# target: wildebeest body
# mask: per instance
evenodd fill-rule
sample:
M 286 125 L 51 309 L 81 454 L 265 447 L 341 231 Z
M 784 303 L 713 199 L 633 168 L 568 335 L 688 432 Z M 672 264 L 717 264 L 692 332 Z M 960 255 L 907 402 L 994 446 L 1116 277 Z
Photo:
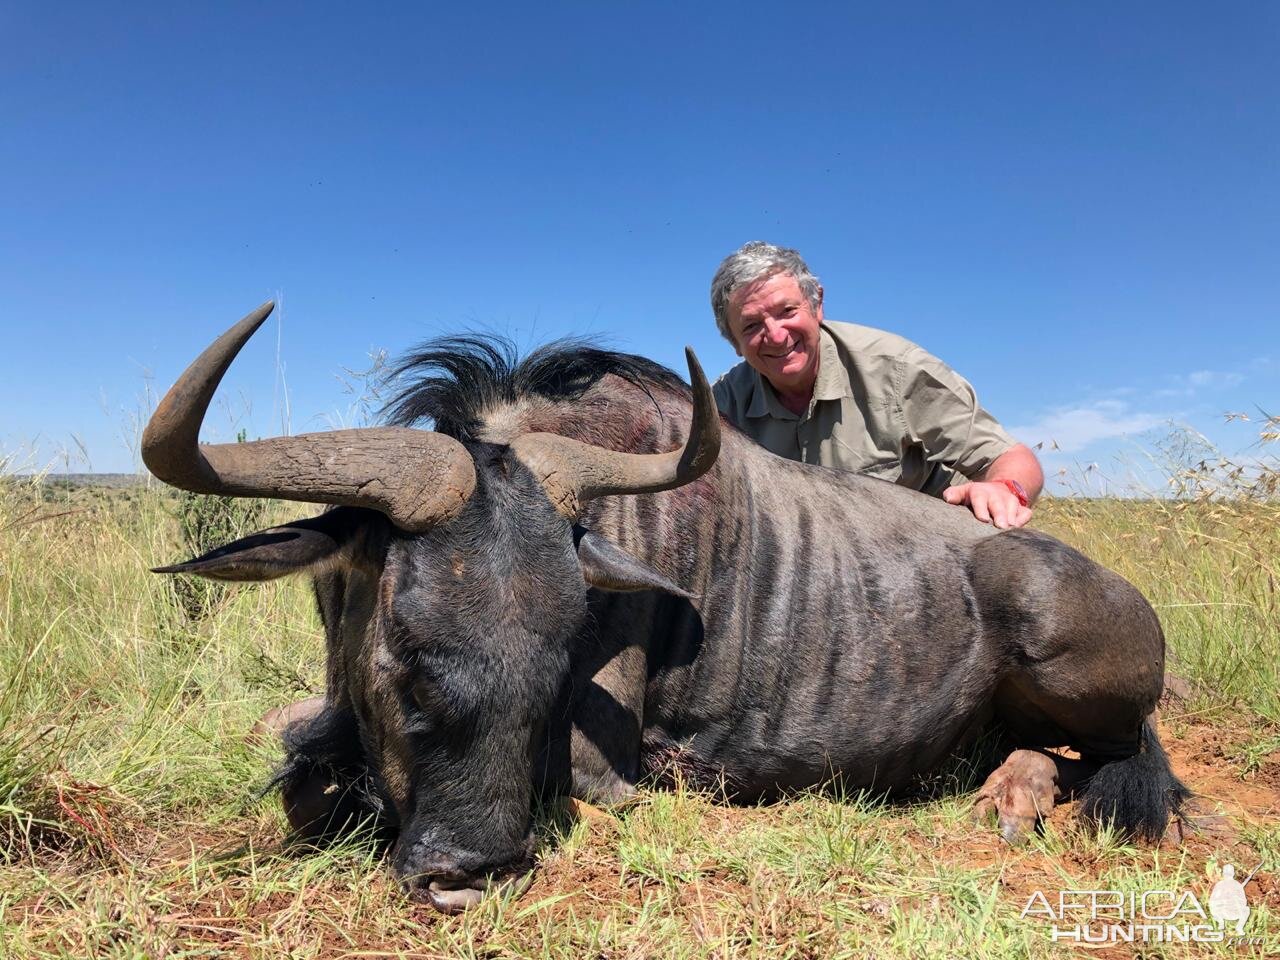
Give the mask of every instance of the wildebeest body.
M 1125 581 L 1052 538 L 1032 531 L 999 531 L 975 521 L 967 511 L 886 483 L 775 458 L 734 432 L 726 432 L 715 471 L 685 488 L 641 498 L 607 498 L 592 505 L 582 522 L 699 597 L 694 604 L 658 594 L 593 596 L 594 630 L 580 640 L 574 663 L 595 671 L 602 647 L 616 653 L 601 676 L 575 678 L 574 691 L 597 688 L 575 711 L 579 791 L 605 797 L 627 792 L 642 772 L 670 761 L 687 767 L 686 777 L 711 788 L 720 775 L 733 795 L 747 800 L 840 777 L 847 787 L 894 791 L 933 769 L 967 736 L 997 715 L 1021 745 L 1068 746 L 1099 757 L 1135 753 L 1141 721 L 1153 708 L 1161 688 L 1164 638 L 1146 601 Z M 649 443 L 660 450 L 679 440 L 680 409 L 653 413 Z M 627 408 L 645 413 L 644 399 Z

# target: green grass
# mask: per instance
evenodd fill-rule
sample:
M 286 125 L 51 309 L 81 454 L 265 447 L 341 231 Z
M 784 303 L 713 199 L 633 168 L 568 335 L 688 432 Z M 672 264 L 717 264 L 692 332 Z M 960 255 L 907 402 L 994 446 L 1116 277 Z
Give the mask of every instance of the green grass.
M 1194 889 L 1207 900 L 1206 864 L 1233 862 L 1242 873 L 1263 861 L 1262 880 L 1251 886 L 1251 933 L 1279 944 L 1280 722 L 1280 506 L 1256 501 L 1173 502 L 1049 500 L 1037 512 L 1036 523 L 1129 578 L 1154 602 L 1165 626 L 1174 670 L 1194 685 L 1193 699 L 1166 712 L 1163 731 L 1189 779 L 1229 816 L 1230 835 L 1195 837 L 1179 850 L 1132 847 L 1078 830 L 1069 816 L 1055 817 L 1043 834 L 1016 851 L 968 822 L 964 764 L 945 774 L 928 801 L 891 805 L 861 797 L 804 796 L 766 808 L 729 808 L 688 790 L 648 794 L 612 817 L 574 822 L 555 808 L 541 816 L 541 866 L 527 892 L 490 901 L 464 917 L 444 918 L 402 896 L 371 842 L 358 838 L 320 852 L 289 847 L 277 803 L 254 799 L 276 756 L 243 738 L 261 712 L 323 684 L 323 640 L 304 581 L 286 581 L 218 592 L 207 617 L 184 615 L 169 581 L 145 569 L 181 557 L 176 498 L 153 490 L 46 492 L 13 481 L 0 487 L 0 957 L 357 956 L 568 957 L 1047 957 L 1061 955 L 1042 924 L 1018 915 L 1035 888 Z M 1156 955 L 1197 956 L 1205 948 L 1173 946 Z M 1262 955 L 1262 947 L 1222 947 L 1225 956 Z M 307 508 L 276 504 L 277 516 L 302 516 Z

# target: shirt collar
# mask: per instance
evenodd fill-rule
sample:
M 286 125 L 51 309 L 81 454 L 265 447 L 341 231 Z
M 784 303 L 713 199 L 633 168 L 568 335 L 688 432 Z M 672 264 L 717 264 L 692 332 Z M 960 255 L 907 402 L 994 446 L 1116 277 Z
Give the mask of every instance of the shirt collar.
M 824 324 L 820 329 L 820 364 L 814 394 L 815 400 L 837 400 L 855 395 L 849 376 L 849 372 L 842 360 L 835 339 Z
M 819 330 L 820 354 L 818 375 L 815 383 L 813 402 L 839 399 L 854 396 L 854 392 L 834 339 L 824 324 Z M 783 406 L 771 384 L 757 371 L 753 369 L 753 390 L 746 409 L 746 417 L 772 417 L 776 419 L 797 420 L 801 418 Z

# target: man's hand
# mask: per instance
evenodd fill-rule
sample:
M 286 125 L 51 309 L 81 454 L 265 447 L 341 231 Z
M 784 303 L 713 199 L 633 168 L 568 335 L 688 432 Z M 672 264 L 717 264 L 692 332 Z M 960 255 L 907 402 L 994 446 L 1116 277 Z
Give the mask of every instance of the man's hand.
M 1021 499 L 1008 484 L 1021 488 L 1030 504 L 1034 504 L 1043 486 L 1043 473 L 1034 451 L 1022 444 L 1015 444 L 1002 454 L 974 481 L 947 488 L 943 492 L 943 498 L 947 503 L 967 506 L 978 520 L 1001 529 L 1024 526 L 1032 516 L 1030 506 L 1022 505 Z
M 1018 498 L 1004 483 L 978 481 L 950 487 L 943 491 L 943 499 L 948 503 L 955 505 L 963 504 L 969 507 L 977 519 L 985 523 L 991 523 L 999 529 L 1024 526 L 1032 516 L 1031 508 L 1021 505 Z

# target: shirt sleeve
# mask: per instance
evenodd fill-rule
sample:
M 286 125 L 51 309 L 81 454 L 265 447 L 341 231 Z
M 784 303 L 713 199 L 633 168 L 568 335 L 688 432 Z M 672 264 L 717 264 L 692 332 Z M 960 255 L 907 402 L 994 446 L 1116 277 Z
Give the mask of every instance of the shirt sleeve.
M 980 404 L 971 385 L 942 361 L 917 346 L 912 348 L 897 363 L 898 396 L 906 435 L 911 442 L 920 444 L 928 461 L 941 463 L 973 479 L 1016 442 Z

